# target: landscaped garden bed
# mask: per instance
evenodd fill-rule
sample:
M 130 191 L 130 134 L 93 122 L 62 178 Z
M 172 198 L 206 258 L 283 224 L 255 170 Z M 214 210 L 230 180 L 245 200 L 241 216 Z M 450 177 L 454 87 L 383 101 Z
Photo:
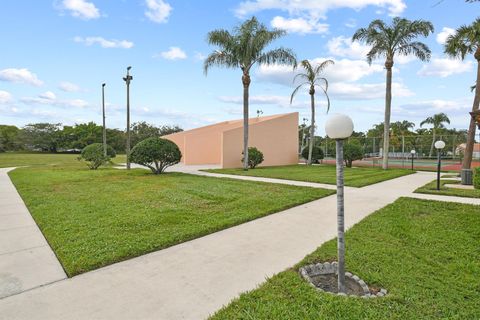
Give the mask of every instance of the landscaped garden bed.
M 10 173 L 11 178 L 34 218 L 68 274 L 71 276 L 110 264 L 164 248 L 261 217 L 332 194 L 330 190 L 205 177 L 176 173 L 170 173 L 159 176 L 151 175 L 148 170 L 137 169 L 129 171 L 112 169 L 89 170 L 86 165 L 75 160 L 59 165 L 20 168 Z
M 344 297 L 320 291 L 309 284 L 300 274 L 300 267 L 317 263 L 336 260 L 336 239 L 327 242 L 293 268 L 274 276 L 257 289 L 244 294 L 214 315 L 212 319 L 395 319 L 473 319 L 478 316 L 480 301 L 478 278 L 480 274 L 480 252 L 477 247 L 480 240 L 480 218 L 478 206 L 404 198 L 374 213 L 346 232 L 346 269 L 360 277 L 374 289 L 387 288 L 388 294 L 382 298 L 368 299 L 357 297 Z
M 480 198 L 480 189 L 463 189 L 445 186 L 446 185 L 451 185 L 460 184 L 460 181 L 453 180 L 441 179 L 440 182 L 440 190 L 437 190 L 437 184 L 436 180 L 429 183 L 415 190 L 416 193 L 420 193 L 437 195 L 456 196 L 461 197 L 476 198 Z
M 246 171 L 242 169 L 213 169 L 204 171 L 215 173 L 249 176 L 291 180 L 329 184 L 336 184 L 336 167 L 333 165 L 314 165 L 310 166 L 304 165 L 291 165 L 289 166 L 261 167 Z M 395 169 L 383 170 L 379 168 L 372 168 L 356 167 L 344 169 L 345 179 L 345 185 L 353 187 L 361 187 L 414 173 L 413 171 L 405 169 Z

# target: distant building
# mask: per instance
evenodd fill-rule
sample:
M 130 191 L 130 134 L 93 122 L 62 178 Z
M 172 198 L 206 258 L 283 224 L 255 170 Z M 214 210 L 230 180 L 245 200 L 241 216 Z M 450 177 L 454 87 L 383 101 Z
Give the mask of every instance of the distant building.
M 473 155 L 473 159 L 480 159 L 480 143 L 476 143 L 474 144 Z M 463 143 L 456 148 L 456 152 L 457 154 L 466 152 L 465 151 L 466 145 L 467 144 Z
M 243 119 L 228 121 L 163 136 L 177 144 L 182 153 L 182 158 L 181 162 L 187 165 L 195 165 L 214 164 L 219 165 L 223 168 L 233 168 L 242 167 L 243 137 Z M 249 119 L 249 147 L 255 147 L 263 153 L 264 161 L 260 166 L 270 166 L 294 164 L 298 163 L 298 112 L 292 113 L 252 118 Z

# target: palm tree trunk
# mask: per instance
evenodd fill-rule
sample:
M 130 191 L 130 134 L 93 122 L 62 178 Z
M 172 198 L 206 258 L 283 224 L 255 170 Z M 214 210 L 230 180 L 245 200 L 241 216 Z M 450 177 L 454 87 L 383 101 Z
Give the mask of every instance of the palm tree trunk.
M 314 136 L 315 126 L 315 108 L 314 97 L 314 93 L 309 95 L 311 96 L 311 119 L 310 138 L 309 145 L 308 164 L 311 165 L 312 163 L 312 157 L 314 142 L 315 134 Z
M 472 116 L 470 120 L 469 130 L 468 131 L 466 145 L 463 162 L 462 165 L 462 169 L 471 169 L 471 165 L 473 156 L 473 151 L 475 139 L 476 124 Z M 475 92 L 475 96 L 472 108 L 472 111 L 476 111 L 479 110 L 480 98 L 480 47 L 475 54 L 475 58 L 477 59 L 477 75 Z
M 384 130 L 383 149 L 383 158 L 382 167 L 384 170 L 388 169 L 388 164 L 389 142 L 389 131 L 390 127 L 391 107 L 391 103 L 392 97 L 391 93 L 392 87 L 392 71 L 393 61 L 387 60 L 385 64 L 387 70 L 386 79 L 386 87 L 385 110 Z
M 436 131 L 434 127 L 432 130 L 432 141 L 430 150 L 429 154 L 429 158 L 431 158 L 433 153 L 433 150 L 436 138 Z
M 245 73 L 242 77 L 243 89 L 243 114 L 244 120 L 243 124 L 244 134 L 244 139 L 243 156 L 244 154 L 243 169 L 248 171 L 248 144 L 249 122 L 249 94 L 250 76 Z

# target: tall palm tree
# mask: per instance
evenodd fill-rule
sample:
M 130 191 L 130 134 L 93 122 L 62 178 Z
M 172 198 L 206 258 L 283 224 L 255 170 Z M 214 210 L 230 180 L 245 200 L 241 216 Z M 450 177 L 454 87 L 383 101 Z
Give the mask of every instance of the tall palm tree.
M 329 97 L 327 93 L 328 89 L 328 81 L 325 77 L 321 77 L 322 71 L 329 65 L 335 63 L 331 60 L 327 60 L 313 67 L 308 60 L 301 61 L 301 65 L 305 71 L 305 72 L 297 74 L 294 79 L 294 83 L 297 78 L 302 78 L 303 82 L 295 88 L 291 95 L 290 103 L 292 103 L 295 96 L 302 87 L 306 85 L 309 87 L 309 92 L 311 103 L 311 116 L 310 133 L 309 148 L 308 159 L 307 163 L 312 165 L 312 153 L 314 144 L 315 130 L 315 87 L 320 87 L 327 99 L 327 113 L 330 107 L 330 102 Z M 324 88 L 322 84 L 325 86 Z
M 216 66 L 230 68 L 240 68 L 242 72 L 243 96 L 243 109 L 244 145 L 243 149 L 244 157 L 243 169 L 248 171 L 248 132 L 249 110 L 249 87 L 251 82 L 250 73 L 251 68 L 256 64 L 286 64 L 291 65 L 295 68 L 297 63 L 295 55 L 292 50 L 281 47 L 265 52 L 265 48 L 275 40 L 285 35 L 286 31 L 277 29 L 268 30 L 266 26 L 258 21 L 254 16 L 234 29 L 232 33 L 224 29 L 220 29 L 209 32 L 207 37 L 209 45 L 216 45 L 220 49 L 211 53 L 206 59 L 204 63 L 204 71 L 206 75 L 211 66 Z
M 387 25 L 383 20 L 375 20 L 371 22 L 367 28 L 362 28 L 356 31 L 352 38 L 352 41 L 359 41 L 371 46 L 370 50 L 367 54 L 367 60 L 370 65 L 375 58 L 385 57 L 386 79 L 385 114 L 383 147 L 383 169 L 388 169 L 388 163 L 389 137 L 391 111 L 392 89 L 392 68 L 394 64 L 395 55 L 413 55 L 422 61 L 428 61 L 432 53 L 426 44 L 413 40 L 420 36 L 427 37 L 434 29 L 432 23 L 424 20 L 417 20 L 411 21 L 407 19 L 396 17 L 393 20 L 391 25 Z
M 473 89 L 475 90 L 475 95 L 472 108 L 473 112 L 479 110 L 480 98 L 480 18 L 477 18 L 470 26 L 462 26 L 456 30 L 454 34 L 448 37 L 445 44 L 445 53 L 450 56 L 464 60 L 467 54 L 473 54 L 475 59 L 477 60 L 477 69 L 476 84 Z M 462 164 L 462 170 L 470 170 L 473 154 L 473 150 L 475 139 L 475 132 L 476 128 L 474 119 L 470 116 L 470 123 L 468 131 L 466 146 L 464 157 Z M 466 183 L 465 178 L 462 171 L 462 183 Z
M 429 157 L 431 157 L 433 152 L 433 148 L 436 140 L 436 133 L 437 133 L 439 129 L 441 129 L 445 128 L 444 124 L 442 123 L 446 123 L 450 124 L 450 120 L 446 114 L 444 113 L 439 113 L 427 118 L 420 123 L 420 127 L 421 127 L 426 124 L 428 124 L 432 125 L 432 142 L 429 154 Z

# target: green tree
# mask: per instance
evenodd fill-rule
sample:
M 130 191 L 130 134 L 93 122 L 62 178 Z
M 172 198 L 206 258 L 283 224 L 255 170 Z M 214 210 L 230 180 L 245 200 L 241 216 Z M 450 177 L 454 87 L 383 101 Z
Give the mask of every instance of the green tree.
M 396 55 L 413 55 L 422 61 L 430 60 L 431 52 L 426 44 L 413 40 L 420 36 L 426 37 L 435 30 L 431 22 L 420 20 L 409 21 L 408 19 L 396 17 L 393 20 L 391 25 L 387 25 L 383 20 L 375 20 L 371 22 L 367 28 L 362 28 L 356 31 L 352 38 L 353 41 L 361 41 L 372 47 L 367 54 L 367 61 L 371 64 L 373 60 L 381 57 L 385 58 L 386 80 L 385 113 L 383 140 L 383 169 L 388 169 L 388 161 L 389 139 L 391 110 L 392 90 L 392 70 L 394 63 L 394 59 Z
M 0 149 L 2 149 L 5 151 L 12 151 L 21 149 L 21 144 L 18 139 L 20 133 L 20 129 L 15 126 L 11 125 L 0 125 Z
M 313 67 L 308 60 L 301 61 L 301 65 L 305 71 L 296 75 L 294 81 L 298 78 L 302 79 L 302 81 L 294 90 L 291 95 L 290 104 L 292 103 L 295 96 L 303 86 L 308 86 L 311 103 L 311 114 L 310 135 L 311 139 L 309 141 L 309 148 L 307 164 L 312 165 L 312 152 L 314 144 L 315 130 L 315 95 L 316 91 L 315 88 L 318 87 L 322 90 L 326 97 L 327 101 L 327 113 L 330 107 L 330 102 L 328 94 L 328 80 L 320 75 L 327 66 L 335 63 L 331 60 L 327 60 Z
M 22 129 L 21 138 L 23 142 L 27 149 L 33 149 L 43 151 L 53 152 L 57 152 L 59 145 L 61 132 L 60 131 L 61 123 L 54 124 L 46 123 L 36 123 L 34 124 L 28 124 Z
M 448 56 L 458 58 L 464 60 L 467 54 L 472 54 L 477 62 L 477 71 L 476 78 L 475 93 L 472 110 L 474 112 L 479 110 L 480 98 L 480 18 L 477 18 L 473 23 L 467 26 L 465 25 L 458 28 L 455 33 L 449 36 L 446 41 L 444 51 Z M 476 126 L 473 118 L 469 117 L 470 121 L 465 151 L 461 169 L 471 169 L 471 165 L 473 156 L 473 151 L 475 140 L 475 136 Z
M 350 168 L 352 167 L 353 161 L 363 159 L 363 150 L 361 146 L 355 143 L 345 143 L 343 147 L 345 165 Z
M 269 51 L 265 51 L 266 47 L 275 40 L 285 35 L 286 31 L 277 29 L 269 30 L 254 17 L 253 17 L 234 29 L 233 33 L 223 29 L 215 30 L 208 33 L 208 43 L 219 47 L 220 49 L 210 54 L 206 59 L 204 63 L 204 71 L 206 75 L 208 71 L 212 66 L 231 68 L 240 68 L 242 72 L 243 96 L 243 118 L 244 142 L 243 151 L 245 155 L 243 163 L 244 170 L 248 170 L 248 132 L 249 110 L 249 87 L 251 82 L 250 73 L 252 67 L 256 64 L 288 64 L 296 67 L 296 59 L 294 54 L 290 49 L 282 48 L 277 48 Z
M 434 144 L 436 140 L 436 133 L 437 133 L 439 129 L 441 129 L 445 128 L 444 123 L 446 123 L 450 124 L 450 120 L 446 114 L 444 113 L 439 113 L 427 118 L 420 123 L 420 127 L 421 127 L 426 124 L 432 125 L 432 141 L 430 149 L 429 156 L 430 157 L 432 156 Z

